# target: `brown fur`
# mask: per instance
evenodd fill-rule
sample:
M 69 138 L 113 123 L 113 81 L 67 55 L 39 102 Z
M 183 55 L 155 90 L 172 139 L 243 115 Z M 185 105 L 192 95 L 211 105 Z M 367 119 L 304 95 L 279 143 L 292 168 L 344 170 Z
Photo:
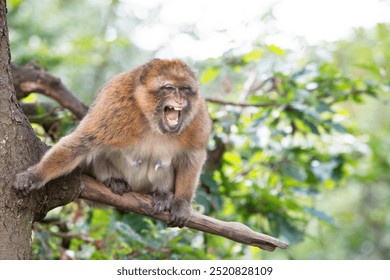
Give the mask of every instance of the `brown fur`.
M 202 166 L 206 158 L 206 147 L 211 127 L 211 123 L 204 100 L 198 93 L 198 83 L 195 73 L 180 60 L 153 60 L 133 70 L 116 76 L 100 92 L 87 115 L 73 133 L 65 137 L 46 154 L 38 164 L 17 175 L 14 187 L 26 194 L 33 190 L 41 187 L 52 179 L 68 173 L 78 166 L 85 164 L 90 166 L 97 179 L 110 185 L 113 191 L 119 193 L 131 190 L 154 194 L 154 213 L 160 213 L 165 210 L 171 210 L 170 219 L 168 225 L 184 227 L 191 213 L 190 205 Z M 170 107 L 176 113 L 180 111 L 175 123 L 169 122 L 167 116 Z

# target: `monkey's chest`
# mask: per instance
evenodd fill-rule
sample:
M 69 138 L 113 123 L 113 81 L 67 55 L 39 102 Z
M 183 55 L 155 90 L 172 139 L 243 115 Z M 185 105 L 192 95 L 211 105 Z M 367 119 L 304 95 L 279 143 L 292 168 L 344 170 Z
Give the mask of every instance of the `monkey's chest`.
M 167 190 L 172 190 L 174 182 L 174 171 L 172 163 L 179 152 L 176 145 L 171 141 L 167 141 L 166 139 L 157 137 L 153 139 L 149 137 L 140 141 L 135 145 L 124 150 L 122 154 L 122 163 L 120 166 L 120 171 L 132 189 L 132 190 L 140 192 L 150 192 L 157 188 L 163 188 Z

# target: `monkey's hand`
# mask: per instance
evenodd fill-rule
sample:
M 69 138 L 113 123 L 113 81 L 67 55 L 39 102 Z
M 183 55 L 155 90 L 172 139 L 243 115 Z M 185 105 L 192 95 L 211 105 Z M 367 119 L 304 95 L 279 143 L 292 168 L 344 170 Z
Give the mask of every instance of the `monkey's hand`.
M 38 189 L 43 186 L 43 184 L 41 178 L 32 172 L 27 170 L 27 171 L 17 174 L 16 177 L 14 184 L 13 182 L 13 187 L 24 195 L 26 196 L 32 191 L 35 189 Z
M 192 209 L 191 204 L 187 201 L 183 199 L 176 199 L 176 197 L 173 201 L 170 211 L 170 216 L 167 222 L 168 227 L 180 227 L 180 228 L 184 227 L 187 223 L 191 215 Z
M 112 192 L 119 195 L 123 195 L 123 193 L 128 192 L 131 190 L 129 185 L 122 179 L 115 178 L 111 178 L 103 182 L 104 184 L 110 188 Z
M 173 193 L 171 192 L 166 192 L 156 191 L 152 193 L 153 199 L 153 214 L 162 214 L 165 210 L 169 210 L 171 208 L 173 197 Z

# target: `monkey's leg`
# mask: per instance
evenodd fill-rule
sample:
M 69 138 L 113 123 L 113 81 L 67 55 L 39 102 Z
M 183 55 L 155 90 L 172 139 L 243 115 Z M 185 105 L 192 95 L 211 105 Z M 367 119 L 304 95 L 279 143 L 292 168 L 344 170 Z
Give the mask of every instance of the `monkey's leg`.
M 192 209 L 191 205 L 193 194 L 198 183 L 199 178 L 202 166 L 206 158 L 206 152 L 202 150 L 203 151 L 192 151 L 182 158 L 181 161 L 176 169 L 175 186 L 175 192 L 173 201 L 171 207 L 170 212 L 170 216 L 167 225 L 173 227 L 181 227 L 185 226 L 189 219 L 191 215 Z
M 154 167 L 149 169 L 148 177 L 151 182 L 153 186 L 152 197 L 153 195 L 153 214 L 161 214 L 166 210 L 170 210 L 172 202 L 174 196 L 173 192 L 174 180 L 174 171 L 172 166 L 169 161 L 165 162 L 162 160 L 158 160 L 154 163 Z
M 16 179 L 14 183 L 14 188 L 20 191 L 25 195 L 28 195 L 32 190 L 41 188 L 49 181 L 60 176 L 68 174 L 76 168 L 85 158 L 86 153 L 89 151 L 88 145 L 82 142 L 78 137 L 72 134 L 63 138 L 52 148 L 46 153 L 39 163 L 16 175 Z
M 96 157 L 91 164 L 91 171 L 94 177 L 99 181 L 103 183 L 110 188 L 112 192 L 116 194 L 123 195 L 123 193 L 131 191 L 131 189 L 129 185 L 121 172 L 121 166 L 124 166 L 126 164 L 126 160 L 122 156 L 120 152 L 112 152 L 108 153 L 103 153 L 97 156 Z

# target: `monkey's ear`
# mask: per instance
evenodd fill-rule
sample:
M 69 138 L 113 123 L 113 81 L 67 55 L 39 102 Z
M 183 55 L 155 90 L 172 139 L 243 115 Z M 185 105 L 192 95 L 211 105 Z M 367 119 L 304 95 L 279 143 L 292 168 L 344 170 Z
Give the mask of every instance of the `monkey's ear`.
M 140 80 L 141 84 L 145 84 L 148 73 L 152 67 L 153 65 L 156 61 L 160 61 L 161 59 L 156 58 L 154 59 L 153 59 L 147 63 L 141 66 L 142 70 L 140 77 Z
M 148 71 L 150 70 L 150 66 L 149 66 L 146 64 L 142 66 L 142 71 L 140 76 L 140 80 L 141 84 L 145 84 L 146 79 Z
M 139 81 L 142 82 L 140 83 L 144 85 L 145 83 L 147 73 L 148 75 L 148 70 L 150 69 L 146 69 L 150 67 L 148 67 L 145 65 L 142 66 L 142 71 L 140 76 L 139 77 Z

